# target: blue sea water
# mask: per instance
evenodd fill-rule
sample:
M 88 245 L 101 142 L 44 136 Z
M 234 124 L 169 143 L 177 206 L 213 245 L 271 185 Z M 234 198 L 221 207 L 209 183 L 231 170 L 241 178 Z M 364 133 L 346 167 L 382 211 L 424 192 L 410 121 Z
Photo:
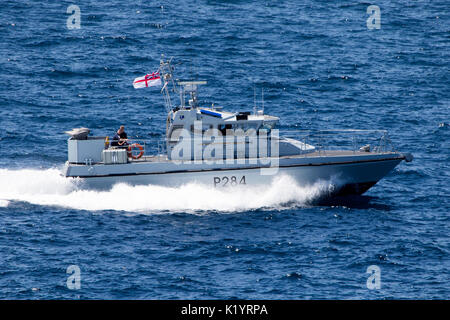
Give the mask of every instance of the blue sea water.
M 245 1 L 48 1 L 1 0 L 0 11 L 0 299 L 446 299 L 450 298 L 449 221 L 450 25 L 448 1 Z M 208 80 L 208 85 L 200 92 L 205 103 L 214 102 L 228 110 L 252 110 L 254 89 L 264 89 L 265 113 L 281 116 L 280 130 L 315 129 L 388 129 L 396 149 L 414 154 L 414 162 L 401 164 L 362 197 L 355 197 L 324 205 L 309 201 L 314 191 L 283 182 L 246 192 L 212 190 L 195 184 L 177 188 L 117 186 L 108 192 L 78 190 L 58 174 L 67 156 L 65 130 L 85 125 L 96 135 L 110 135 L 124 123 L 130 136 L 148 139 L 162 139 L 165 129 L 165 111 L 159 89 L 136 90 L 131 86 L 134 78 L 156 70 L 162 53 L 175 59 L 177 76 Z M 80 29 L 67 29 L 68 6 L 76 3 L 81 11 Z M 81 289 L 68 289 L 66 270 L 71 265 L 79 266 Z M 368 5 L 380 6 L 380 29 L 367 29 Z M 381 288 L 369 291 L 367 267 L 374 265 L 380 269 Z

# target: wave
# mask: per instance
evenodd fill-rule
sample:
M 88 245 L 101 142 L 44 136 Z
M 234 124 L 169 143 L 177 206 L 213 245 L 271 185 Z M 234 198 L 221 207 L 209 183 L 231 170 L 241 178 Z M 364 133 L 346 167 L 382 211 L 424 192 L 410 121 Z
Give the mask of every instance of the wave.
M 316 199 L 329 192 L 333 184 L 326 181 L 320 181 L 310 186 L 298 186 L 293 179 L 287 176 L 277 178 L 270 185 L 250 186 L 240 186 L 220 189 L 197 183 L 191 183 L 178 187 L 167 187 L 152 185 L 133 186 L 121 183 L 113 186 L 110 190 L 104 191 L 81 189 L 76 179 L 68 179 L 61 175 L 59 169 L 22 169 L 16 170 L 0 169 L 0 204 L 7 206 L 10 201 L 22 201 L 37 205 L 54 206 L 83 210 L 97 211 L 102 210 L 114 210 L 143 213 L 216 211 L 221 212 L 235 212 L 262 209 L 281 210 L 309 205 Z

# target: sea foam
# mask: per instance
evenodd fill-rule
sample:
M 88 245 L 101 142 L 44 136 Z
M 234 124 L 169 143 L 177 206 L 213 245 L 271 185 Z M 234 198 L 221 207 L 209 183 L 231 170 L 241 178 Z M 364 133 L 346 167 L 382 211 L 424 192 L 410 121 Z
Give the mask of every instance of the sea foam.
M 82 189 L 78 187 L 76 179 L 68 179 L 61 175 L 60 170 L 56 169 L 22 169 L 18 170 L 0 169 L 0 200 L 0 205 L 7 206 L 10 201 L 23 201 L 34 204 L 95 211 L 100 210 L 114 210 L 136 212 L 162 212 L 173 211 L 177 212 L 190 211 L 213 211 L 232 212 L 254 210 L 263 208 L 272 209 L 283 209 L 307 205 L 312 201 L 330 190 L 332 183 L 325 181 L 321 181 L 309 186 L 299 186 L 291 177 L 283 176 L 276 179 L 269 185 L 251 186 L 243 186 L 224 188 L 212 188 L 208 185 L 194 183 L 190 183 L 177 187 L 167 187 L 152 185 L 131 186 L 123 183 L 114 185 L 110 190 L 104 191 Z

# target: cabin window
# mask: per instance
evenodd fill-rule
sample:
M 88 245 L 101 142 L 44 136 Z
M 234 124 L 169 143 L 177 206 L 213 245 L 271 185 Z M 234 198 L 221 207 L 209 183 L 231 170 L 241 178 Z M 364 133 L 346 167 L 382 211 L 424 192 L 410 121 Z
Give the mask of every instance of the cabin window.
M 202 130 L 202 134 L 203 134 L 209 129 L 213 129 L 214 127 L 214 125 L 210 124 L 212 125 L 203 125 Z M 191 125 L 190 128 L 191 133 L 194 133 L 195 126 L 193 125 Z
M 218 126 L 218 130 L 223 134 L 221 135 L 226 136 L 226 130 L 228 130 L 233 129 L 233 128 L 232 124 L 221 124 L 219 125 Z

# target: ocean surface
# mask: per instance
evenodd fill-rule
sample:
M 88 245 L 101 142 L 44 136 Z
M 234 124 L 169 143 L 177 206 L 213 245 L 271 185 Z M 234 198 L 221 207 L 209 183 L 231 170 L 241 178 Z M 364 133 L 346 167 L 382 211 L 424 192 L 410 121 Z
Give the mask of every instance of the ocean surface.
M 2 0 L 0 7 L 0 299 L 450 299 L 449 219 L 450 203 L 450 13 L 448 1 L 223 1 L 48 1 Z M 396 149 L 414 154 L 414 162 L 403 163 L 361 197 L 349 197 L 322 204 L 314 202 L 320 187 L 301 187 L 283 178 L 270 185 L 241 191 L 216 189 L 194 183 L 177 188 L 117 185 L 107 191 L 82 190 L 59 174 L 68 154 L 65 131 L 77 127 L 89 127 L 94 135 L 112 135 L 122 123 L 131 137 L 157 140 L 164 137 L 166 112 L 158 88 L 134 90 L 132 79 L 157 70 L 161 54 L 174 58 L 176 76 L 209 81 L 200 91 L 202 103 L 221 105 L 227 110 L 252 111 L 255 93 L 264 89 L 265 113 L 281 117 L 279 130 L 283 131 L 337 129 L 386 129 Z M 80 29 L 68 29 L 69 5 L 80 7 Z M 371 4 L 380 7 L 379 28 L 369 29 L 367 9 Z M 379 287 L 367 286 L 372 266 L 378 271 Z

